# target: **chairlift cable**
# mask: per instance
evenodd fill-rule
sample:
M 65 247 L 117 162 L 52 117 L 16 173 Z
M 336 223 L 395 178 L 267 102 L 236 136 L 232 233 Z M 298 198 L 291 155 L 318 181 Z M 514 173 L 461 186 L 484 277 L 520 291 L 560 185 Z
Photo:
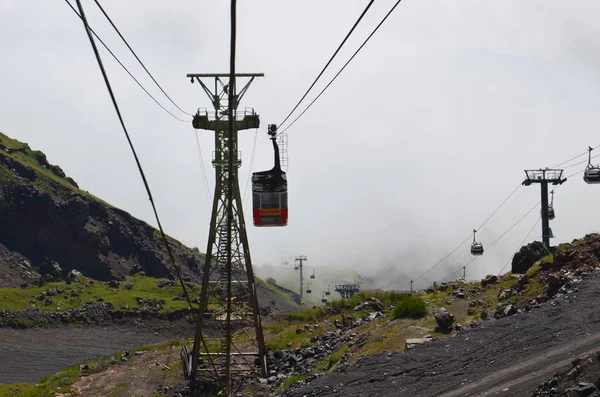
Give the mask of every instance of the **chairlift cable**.
M 492 243 L 490 245 L 487 249 L 488 251 L 499 241 L 515 227 L 528 216 L 531 212 L 537 208 L 540 203 L 541 202 L 537 202 L 533 207 L 518 220 L 511 226 L 501 235 Z M 475 256 L 477 257 L 472 258 L 468 263 L 462 266 L 456 271 L 455 271 L 441 279 L 445 280 L 450 277 L 462 270 L 467 267 L 479 258 L 479 256 Z
M 321 96 L 331 85 L 337 78 L 356 56 L 362 49 L 387 19 L 400 3 L 403 0 L 398 0 L 388 13 L 384 17 L 382 20 L 365 40 L 358 49 L 352 56 L 344 65 L 333 78 L 309 105 L 303 110 L 301 114 L 294 119 L 290 125 L 289 125 L 282 131 L 278 134 L 284 133 L 288 129 L 301 117 L 305 114 L 308 110 Z
M 316 78 L 311 85 L 298 102 L 285 118 L 278 126 L 281 128 L 299 106 L 309 93 L 326 70 L 338 53 L 342 48 L 353 32 L 358 25 L 366 14 L 369 9 L 374 2 L 374 0 L 370 0 L 370 1 L 350 30 L 329 60 Z
M 529 237 L 538 224 L 541 219 L 541 215 L 540 217 L 538 217 L 536 221 L 523 240 L 519 245 L 516 252 L 522 247 Z M 508 261 L 505 264 L 499 272 L 497 276 L 501 275 L 504 270 L 509 263 L 511 263 L 514 257 L 514 254 L 512 254 Z
M 152 206 L 156 221 L 172 265 L 179 279 L 185 297 L 188 303 L 190 310 L 193 310 L 192 303 L 182 276 L 180 267 L 177 265 L 170 247 L 159 217 L 156 206 L 153 199 L 149 185 L 132 141 L 126 127 L 115 96 L 95 42 L 80 0 L 75 0 L 79 9 L 79 14 L 91 44 L 92 48 L 115 110 L 124 133 L 135 160 L 139 172 L 142 179 L 151 204 Z
M 485 226 L 490 219 L 501 209 L 504 205 L 515 193 L 515 192 L 523 185 L 519 183 L 517 186 L 502 202 L 486 219 L 476 230 L 480 230 L 483 226 Z
M 427 270 L 415 279 L 413 279 L 413 283 L 420 279 L 427 274 L 432 270 L 438 266 L 459 249 L 468 241 L 472 238 L 473 234 L 469 234 L 464 240 L 451 251 Z M 515 193 L 521 185 L 520 183 L 500 204 L 485 220 L 476 230 L 479 230 L 489 222 L 489 221 L 504 205 Z M 395 283 L 398 280 L 394 280 L 388 284 L 383 288 L 385 288 Z
M 160 90 L 174 106 L 184 114 L 190 116 L 194 115 L 185 111 L 173 101 L 169 95 L 165 91 L 162 87 L 156 80 L 132 48 L 108 15 L 100 4 L 98 0 L 94 0 L 96 4 L 111 25 L 125 44 L 130 51 L 148 75 Z
M 149 92 L 133 75 L 105 43 L 88 24 L 88 27 L 92 33 L 109 53 L 125 71 L 137 84 L 155 103 L 167 113 L 174 118 L 181 122 L 189 123 L 191 120 L 184 120 L 175 115 L 167 109 L 151 94 Z M 78 11 L 70 4 L 69 0 L 64 0 L 80 19 L 82 18 Z
M 588 154 L 588 151 L 587 151 L 573 157 L 568 160 L 562 162 L 552 167 L 553 168 L 557 168 L 561 166 L 587 154 Z M 594 150 L 600 147 L 600 145 L 598 145 L 593 148 Z M 569 165 L 562 168 L 568 168 L 574 165 Z

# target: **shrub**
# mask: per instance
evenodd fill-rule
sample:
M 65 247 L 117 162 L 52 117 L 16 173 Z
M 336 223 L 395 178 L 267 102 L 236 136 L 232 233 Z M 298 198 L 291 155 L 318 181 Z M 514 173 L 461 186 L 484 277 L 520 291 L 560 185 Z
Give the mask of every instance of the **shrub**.
M 407 295 L 397 302 L 392 311 L 393 318 L 417 318 L 426 315 L 427 311 L 425 302 L 422 297 L 411 295 Z
M 266 282 L 271 285 L 276 286 L 277 284 L 275 279 L 271 277 L 267 278 Z

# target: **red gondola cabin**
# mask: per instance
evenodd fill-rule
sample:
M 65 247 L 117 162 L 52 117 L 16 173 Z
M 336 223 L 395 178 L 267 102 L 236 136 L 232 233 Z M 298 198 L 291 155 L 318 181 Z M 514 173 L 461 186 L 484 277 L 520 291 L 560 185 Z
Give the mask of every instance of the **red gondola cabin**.
M 286 226 L 288 218 L 287 181 L 286 173 L 281 170 L 280 162 L 279 149 L 278 145 L 276 141 L 277 129 L 276 125 L 269 125 L 268 132 L 273 143 L 275 158 L 275 164 L 272 170 L 253 173 L 252 178 L 253 204 L 253 217 L 254 225 L 258 227 L 263 227 Z

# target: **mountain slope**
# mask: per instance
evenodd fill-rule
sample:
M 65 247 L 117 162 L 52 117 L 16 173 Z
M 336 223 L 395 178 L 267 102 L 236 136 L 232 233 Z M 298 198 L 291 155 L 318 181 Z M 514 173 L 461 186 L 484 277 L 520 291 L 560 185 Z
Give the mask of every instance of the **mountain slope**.
M 173 277 L 162 239 L 153 227 L 79 189 L 75 181 L 65 175 L 60 167 L 50 164 L 42 152 L 33 150 L 27 145 L 0 133 L 0 260 L 0 269 L 4 275 L 0 280 L 0 286 L 14 286 L 24 282 L 32 282 L 47 274 L 55 278 L 64 278 L 71 270 L 75 269 L 90 277 L 100 280 L 119 278 L 140 270 L 153 277 Z M 188 280 L 199 281 L 199 269 L 203 261 L 203 256 L 171 238 L 170 243 L 177 262 Z

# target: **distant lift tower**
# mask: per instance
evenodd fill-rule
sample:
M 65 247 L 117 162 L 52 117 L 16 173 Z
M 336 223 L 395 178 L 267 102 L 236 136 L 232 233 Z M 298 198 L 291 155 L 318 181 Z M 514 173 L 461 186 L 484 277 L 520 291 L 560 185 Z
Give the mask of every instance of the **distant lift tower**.
M 542 228 L 542 237 L 544 245 L 548 248 L 550 247 L 550 238 L 554 237 L 551 229 L 549 225 L 549 220 L 548 187 L 548 183 L 552 183 L 554 185 L 559 185 L 565 182 L 568 179 L 562 178 L 563 170 L 561 169 L 554 169 L 544 168 L 546 169 L 532 170 L 525 170 L 527 178 L 521 183 L 526 186 L 529 186 L 533 183 L 539 183 L 541 186 L 541 206 Z
M 299 270 L 300 276 L 300 301 L 302 305 L 303 301 L 303 287 L 304 289 L 303 282 L 303 264 L 306 260 L 307 262 L 307 257 L 303 255 L 301 255 L 295 257 L 295 270 Z
M 259 128 L 259 118 L 253 109 L 238 111 L 239 102 L 255 78 L 264 74 L 235 74 L 239 78 L 248 80 L 239 94 L 235 89 L 235 81 L 223 82 L 229 79 L 229 74 L 187 74 L 193 81 L 197 81 L 211 100 L 215 112 L 199 109 L 193 120 L 193 128 L 215 132 L 215 149 L 212 160 L 215 170 L 216 182 L 209 235 L 203 272 L 203 279 L 193 348 L 190 353 L 185 346 L 182 352 L 185 376 L 193 392 L 207 394 L 219 389 L 219 395 L 227 396 L 234 395 L 241 385 L 243 380 L 254 372 L 259 372 L 263 378 L 267 375 L 265 348 L 256 289 L 241 200 L 238 177 L 238 169 L 241 164 L 241 157 L 238 151 L 238 131 Z M 234 336 L 242 333 L 247 337 L 235 338 L 241 342 L 234 342 Z M 214 80 L 214 87 L 209 87 L 204 80 Z M 233 114 L 233 123 L 231 123 L 229 114 Z
M 349 298 L 353 296 L 357 293 L 358 293 L 360 289 L 360 285 L 358 284 L 344 284 L 340 285 L 335 285 L 335 291 L 339 293 L 343 299 Z

